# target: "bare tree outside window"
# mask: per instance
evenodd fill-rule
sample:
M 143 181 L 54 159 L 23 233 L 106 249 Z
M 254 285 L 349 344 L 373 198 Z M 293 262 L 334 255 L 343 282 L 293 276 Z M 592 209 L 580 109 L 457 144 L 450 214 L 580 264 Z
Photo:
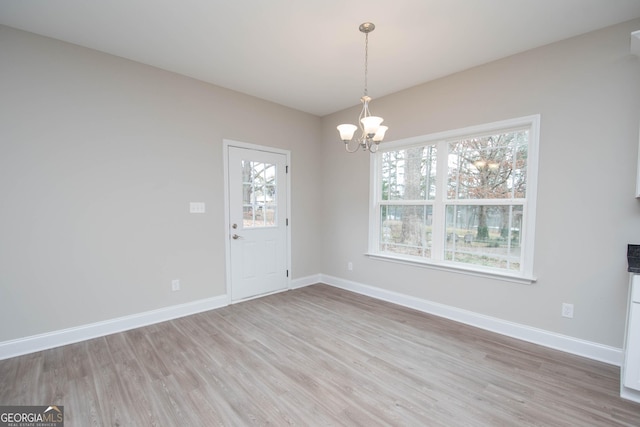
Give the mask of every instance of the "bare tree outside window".
M 381 209 L 381 250 L 423 257 L 430 257 L 431 245 L 431 224 L 433 212 L 432 201 L 435 195 L 436 149 L 434 146 L 421 146 L 395 151 L 391 151 L 383 153 L 382 172 L 382 198 L 390 203 Z
M 516 130 L 514 131 L 458 140 L 449 143 L 447 200 L 456 204 L 447 204 L 446 224 L 447 236 L 445 248 L 445 258 L 449 260 L 513 270 L 520 270 L 520 234 L 522 218 L 523 204 L 526 194 L 528 130 Z

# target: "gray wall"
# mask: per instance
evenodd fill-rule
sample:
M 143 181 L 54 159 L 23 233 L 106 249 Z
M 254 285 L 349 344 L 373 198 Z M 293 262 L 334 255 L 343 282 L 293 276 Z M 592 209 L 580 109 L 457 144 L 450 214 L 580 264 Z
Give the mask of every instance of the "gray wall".
M 292 273 L 294 278 L 318 273 L 314 242 L 319 221 L 317 203 L 319 118 L 161 70 L 80 47 L 0 26 L 0 342 L 225 294 L 225 242 L 222 143 L 224 138 L 292 150 Z M 189 201 L 206 201 L 207 214 L 188 214 Z M 171 279 L 181 278 L 182 292 L 170 292 Z
M 640 111 L 640 61 L 629 54 L 629 33 L 640 28 L 638 20 L 520 54 L 373 101 L 371 110 L 387 119 L 387 141 L 527 115 L 541 113 L 540 161 L 535 266 L 538 282 L 527 285 L 366 259 L 368 228 L 369 154 L 345 154 L 334 127 L 339 123 L 356 120 L 358 107 L 320 118 L 116 57 L 0 26 L 0 342 L 225 294 L 222 140 L 226 138 L 292 150 L 292 271 L 294 279 L 322 273 L 614 347 L 621 347 L 628 281 L 625 256 L 627 242 L 640 242 L 640 204 L 634 197 Z M 187 214 L 189 201 L 207 202 L 206 215 Z M 560 317 L 561 302 L 575 303 L 575 319 Z M 179 277 L 184 290 L 171 293 L 170 280 Z M 346 271 L 347 261 L 354 262 L 354 271 Z
M 327 150 L 324 159 L 323 190 L 324 246 L 321 271 L 326 274 L 464 309 L 513 322 L 615 347 L 622 347 L 628 284 L 626 269 L 626 244 L 640 241 L 640 203 L 634 198 L 640 115 L 640 61 L 629 52 L 630 33 L 640 28 L 640 20 L 619 25 L 523 53 L 375 100 L 375 88 L 369 88 L 373 97 L 372 112 L 385 118 L 388 141 L 534 114 L 541 114 L 541 129 L 535 259 L 536 284 L 526 285 L 374 260 L 366 258 L 368 225 L 369 158 L 367 154 L 345 154 L 335 131 L 335 124 L 354 121 L 358 114 L 356 108 L 323 118 L 322 139 Z M 575 304 L 574 319 L 560 317 L 562 301 Z M 346 271 L 347 260 L 354 263 L 354 271 Z

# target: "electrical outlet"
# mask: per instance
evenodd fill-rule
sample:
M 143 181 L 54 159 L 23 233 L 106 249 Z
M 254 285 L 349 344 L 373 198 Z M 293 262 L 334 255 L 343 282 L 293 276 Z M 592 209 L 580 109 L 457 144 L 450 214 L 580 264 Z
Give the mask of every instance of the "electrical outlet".
M 353 264 L 350 260 L 347 264 L 347 270 L 352 271 L 353 269 Z
M 172 291 L 177 291 L 181 290 L 180 280 L 179 279 L 175 279 L 171 281 Z
M 568 318 L 573 318 L 574 308 L 573 304 L 567 303 L 563 303 L 562 306 L 562 316 Z

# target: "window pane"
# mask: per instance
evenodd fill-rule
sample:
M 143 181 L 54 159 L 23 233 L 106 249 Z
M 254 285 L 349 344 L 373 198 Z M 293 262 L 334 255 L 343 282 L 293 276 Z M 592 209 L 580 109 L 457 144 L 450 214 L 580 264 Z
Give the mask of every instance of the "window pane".
M 524 198 L 526 194 L 526 166 L 528 139 L 529 130 L 518 130 L 498 134 L 459 140 L 449 143 L 448 199 L 485 199 Z
M 488 206 L 484 205 L 447 205 L 446 210 L 446 231 L 445 260 L 515 271 L 519 271 L 521 266 L 521 235 L 523 212 L 523 205 Z
M 244 205 L 243 208 L 243 226 L 246 227 L 251 227 L 255 223 L 255 219 L 254 215 L 255 211 L 253 206 L 251 205 Z
M 527 140 L 525 143 L 515 147 L 515 160 L 512 172 L 511 182 L 510 184 L 514 190 L 514 198 L 525 198 L 526 196 L 527 163 L 528 152 L 527 147 Z
M 381 190 L 382 200 L 429 200 L 435 198 L 436 183 L 435 179 L 436 171 L 436 146 L 415 147 L 401 150 L 382 152 L 381 170 L 382 186 Z
M 264 207 L 264 225 L 267 226 L 274 226 L 276 223 L 276 205 L 272 203 L 267 203 Z
M 277 189 L 276 174 L 276 165 L 260 162 L 242 161 L 243 175 L 243 226 L 246 228 L 257 227 L 274 226 L 277 222 L 277 216 L 276 193 Z
M 432 206 L 417 205 L 393 206 L 383 205 L 381 208 L 380 251 L 384 252 L 429 258 L 431 257 L 432 210 Z

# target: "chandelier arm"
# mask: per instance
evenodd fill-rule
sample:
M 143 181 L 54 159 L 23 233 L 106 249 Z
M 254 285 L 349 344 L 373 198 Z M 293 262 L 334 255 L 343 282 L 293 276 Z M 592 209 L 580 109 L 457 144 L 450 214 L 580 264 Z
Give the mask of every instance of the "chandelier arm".
M 356 140 L 357 144 L 356 144 L 354 149 L 351 149 L 349 148 L 351 141 L 349 141 L 345 142 L 345 148 L 348 153 L 355 153 L 360 147 L 360 139 Z
M 360 119 L 371 116 L 371 114 L 369 110 L 369 102 L 371 98 L 365 95 L 362 99 L 363 107 Z

